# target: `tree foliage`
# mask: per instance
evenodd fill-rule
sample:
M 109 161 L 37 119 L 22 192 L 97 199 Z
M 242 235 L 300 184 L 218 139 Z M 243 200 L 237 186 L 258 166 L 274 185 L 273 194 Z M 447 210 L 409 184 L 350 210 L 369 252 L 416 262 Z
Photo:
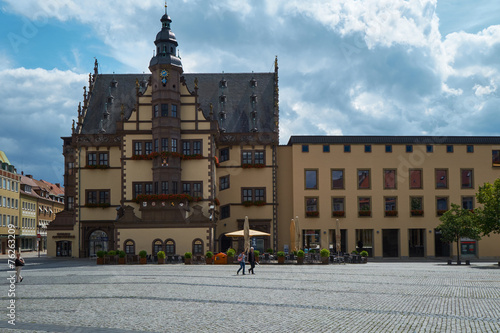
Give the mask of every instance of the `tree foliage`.
M 493 184 L 487 183 L 479 187 L 479 191 L 476 195 L 477 201 L 484 206 L 476 208 L 477 221 L 483 235 L 488 235 L 491 233 L 500 233 L 500 177 Z
M 442 242 L 457 242 L 457 259 L 460 260 L 460 256 L 459 247 L 461 238 L 468 238 L 478 240 L 481 238 L 481 229 L 478 227 L 476 214 L 467 209 L 463 209 L 459 205 L 451 203 L 451 209 L 446 212 L 440 217 L 441 223 L 438 227 L 441 232 Z

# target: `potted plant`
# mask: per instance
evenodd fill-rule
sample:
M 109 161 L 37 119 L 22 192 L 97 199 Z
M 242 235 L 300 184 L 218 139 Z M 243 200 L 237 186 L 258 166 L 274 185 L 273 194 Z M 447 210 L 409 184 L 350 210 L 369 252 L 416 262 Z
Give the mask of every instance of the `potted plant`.
M 205 255 L 206 259 L 206 264 L 213 264 L 213 252 L 209 251 L 207 251 Z
M 185 260 L 184 261 L 185 264 L 187 265 L 191 264 L 192 254 L 191 252 L 186 252 L 184 256 Z
M 260 251 L 256 250 L 254 250 L 254 253 L 256 262 L 259 262 Z
M 227 250 L 227 262 L 228 264 L 232 264 L 234 259 L 234 256 L 236 252 L 234 249 L 231 248 Z
M 303 264 L 304 262 L 305 252 L 303 250 L 299 250 L 297 253 L 297 264 Z
M 117 252 L 114 250 L 109 250 L 106 255 L 108 258 L 108 264 L 115 264 L 116 262 L 116 258 Z
M 157 254 L 158 260 L 158 264 L 164 264 L 165 260 L 165 252 L 163 251 L 159 251 Z
M 99 251 L 96 253 L 97 257 L 97 264 L 99 265 L 103 265 L 104 263 L 104 257 L 106 253 L 105 251 Z
M 368 252 L 364 250 L 360 252 L 360 254 L 362 258 L 362 263 L 367 263 Z
M 328 264 L 330 253 L 331 252 L 327 249 L 321 249 L 320 254 L 322 262 L 322 264 Z
M 125 251 L 118 251 L 118 257 L 119 255 L 118 264 L 125 264 L 126 262 L 126 255 Z
M 285 252 L 283 251 L 279 251 L 277 252 L 278 260 L 278 264 L 284 264 L 285 258 Z
M 140 264 L 146 264 L 147 262 L 147 252 L 145 250 L 141 250 L 139 253 L 140 259 Z

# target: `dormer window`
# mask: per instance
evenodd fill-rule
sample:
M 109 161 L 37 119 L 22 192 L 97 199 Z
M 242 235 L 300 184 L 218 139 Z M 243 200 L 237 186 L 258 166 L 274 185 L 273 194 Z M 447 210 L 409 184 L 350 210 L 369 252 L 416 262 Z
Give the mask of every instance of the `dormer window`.
M 221 103 L 225 103 L 227 101 L 227 97 L 225 95 L 221 95 L 220 97 L 219 95 L 219 102 Z
M 256 102 L 257 104 L 257 96 L 253 94 L 253 95 L 250 96 L 251 103 L 255 104 Z
M 220 87 L 223 88 L 227 88 L 227 81 L 224 79 L 223 78 L 220 82 Z
M 252 88 L 257 87 L 257 82 L 253 77 L 250 81 L 250 85 Z

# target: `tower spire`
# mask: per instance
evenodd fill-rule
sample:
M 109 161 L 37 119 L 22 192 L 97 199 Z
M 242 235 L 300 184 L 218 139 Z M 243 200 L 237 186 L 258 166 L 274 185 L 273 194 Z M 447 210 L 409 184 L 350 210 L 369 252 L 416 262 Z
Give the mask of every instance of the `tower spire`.
M 169 15 L 167 13 L 167 1 L 165 1 L 165 15 Z

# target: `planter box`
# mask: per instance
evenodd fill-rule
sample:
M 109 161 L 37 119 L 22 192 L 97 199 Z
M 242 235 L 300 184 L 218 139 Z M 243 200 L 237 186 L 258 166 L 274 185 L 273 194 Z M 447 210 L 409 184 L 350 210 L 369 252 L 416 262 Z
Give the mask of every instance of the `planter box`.
M 118 264 L 126 264 L 126 259 L 124 256 L 123 258 L 119 258 L 118 260 Z
M 205 258 L 206 264 L 213 264 L 213 257 L 209 258 L 207 257 Z
M 184 262 L 186 265 L 190 265 L 192 261 L 192 258 L 186 258 L 185 257 Z
M 284 264 L 285 260 L 285 257 L 278 257 L 278 264 Z
M 322 264 L 328 264 L 329 262 L 329 257 L 321 257 L 321 260 Z
M 96 261 L 97 264 L 99 265 L 103 265 L 104 263 L 104 258 L 100 258 L 98 257 Z
M 165 258 L 158 258 L 158 264 L 164 264 L 165 262 Z
M 147 264 L 147 258 L 140 258 L 140 264 Z
M 304 257 L 297 257 L 297 264 L 303 264 L 304 262 Z
M 360 217 L 370 217 L 371 215 L 371 211 L 369 210 L 365 210 L 367 211 L 359 211 L 358 213 Z
M 411 210 L 411 216 L 423 216 L 423 210 Z

